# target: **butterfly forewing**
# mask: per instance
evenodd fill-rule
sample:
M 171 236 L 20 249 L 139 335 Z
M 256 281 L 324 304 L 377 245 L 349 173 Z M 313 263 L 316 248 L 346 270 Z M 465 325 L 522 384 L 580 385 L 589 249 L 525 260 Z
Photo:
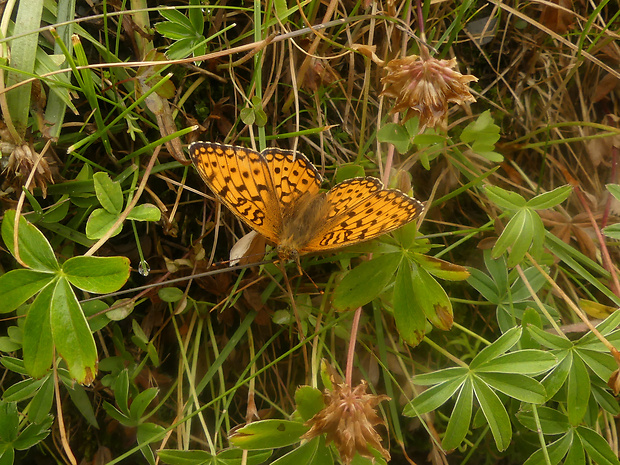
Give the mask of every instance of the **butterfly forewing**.
M 423 204 L 395 189 L 383 189 L 382 183 L 376 178 L 367 177 L 350 179 L 339 184 L 327 193 L 327 201 L 329 205 L 328 220 L 322 223 L 314 238 L 300 250 L 300 253 L 338 248 L 360 242 L 370 240 L 400 227 L 416 218 L 423 209 Z
M 206 142 L 198 142 L 190 145 L 190 155 L 196 168 L 205 182 L 222 203 L 226 205 L 234 214 L 259 233 L 277 244 L 282 220 L 280 206 L 267 162 L 261 154 L 252 150 L 240 147 Z
M 269 167 L 278 198 L 283 207 L 293 203 L 307 193 L 315 196 L 319 191 L 322 177 L 313 164 L 302 153 L 274 148 L 267 148 L 261 152 L 265 159 Z

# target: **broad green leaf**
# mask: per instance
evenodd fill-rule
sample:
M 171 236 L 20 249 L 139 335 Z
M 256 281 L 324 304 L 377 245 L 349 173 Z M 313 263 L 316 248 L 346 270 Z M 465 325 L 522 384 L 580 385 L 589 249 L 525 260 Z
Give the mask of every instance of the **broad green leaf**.
M 393 144 L 399 153 L 406 153 L 411 145 L 411 141 L 409 135 L 406 130 L 402 125 L 393 123 L 387 123 L 381 127 L 377 133 L 377 140 L 381 142 Z
M 613 196 L 619 201 L 620 201 L 620 185 L 618 184 L 613 184 L 611 183 L 606 185 L 606 187 Z
M 606 227 L 602 229 L 603 234 L 604 234 L 609 237 L 616 240 L 620 239 L 620 223 L 617 223 Z
M 318 389 L 310 386 L 299 386 L 295 393 L 295 398 L 296 408 L 301 417 L 304 422 L 307 421 L 320 411 L 324 406 L 324 401 L 322 392 Z
M 526 202 L 525 198 L 515 192 L 505 190 L 497 186 L 487 186 L 483 189 L 485 193 L 490 200 L 501 208 L 509 210 L 516 210 L 525 206 Z
M 100 428 L 90 399 L 86 393 L 84 387 L 76 383 L 72 383 L 72 385 L 65 384 L 65 388 L 71 399 L 71 400 L 79 412 L 87 421 L 90 425 L 96 428 Z
M 592 461 L 598 465 L 619 465 L 620 463 L 616 454 L 611 448 L 608 442 L 599 434 L 591 429 L 579 425 L 576 430 L 588 455 Z
M 108 212 L 114 215 L 117 215 L 121 213 L 123 205 L 123 196 L 121 187 L 119 182 L 114 182 L 106 172 L 98 172 L 93 175 L 94 186 L 96 195 L 102 207 Z
M 416 262 L 432 275 L 441 279 L 453 281 L 459 281 L 469 279 L 470 274 L 466 267 L 458 265 L 433 257 L 417 253 L 414 254 Z
M 0 402 L 0 438 L 1 442 L 12 442 L 17 438 L 20 418 L 17 408 L 17 404 L 12 402 L 7 402 L 5 399 Z
M 505 451 L 510 444 L 512 436 L 512 430 L 509 416 L 499 398 L 487 384 L 478 380 L 474 379 L 474 391 L 486 419 L 495 441 L 497 449 L 501 451 Z
M 540 194 L 531 199 L 526 203 L 527 207 L 537 210 L 545 209 L 553 207 L 561 203 L 569 197 L 572 192 L 573 187 L 569 185 L 565 185 L 552 190 L 552 191 Z
M 590 396 L 590 379 L 584 362 L 577 356 L 573 356 L 571 368 L 568 375 L 568 382 L 567 403 L 568 417 L 571 424 L 575 426 L 579 424 L 586 413 Z
M 192 26 L 193 32 L 198 36 L 202 36 L 204 29 L 204 17 L 201 8 L 190 8 L 188 11 L 188 17 Z M 190 0 L 190 6 L 203 6 L 202 0 Z
M 199 465 L 215 463 L 212 455 L 206 451 L 200 450 L 174 450 L 164 449 L 156 452 L 163 463 L 174 465 Z
M 77 256 L 67 260 L 62 266 L 62 269 L 65 274 L 67 280 L 80 289 L 88 292 L 97 293 L 108 293 L 116 291 L 124 285 L 129 277 L 130 267 L 130 263 L 128 257 L 105 257 Z
M 240 449 L 226 449 L 214 456 L 205 451 L 199 450 L 159 450 L 158 455 L 163 463 L 174 465 L 242 465 L 242 455 L 244 451 Z M 271 451 L 249 451 L 247 454 L 247 465 L 259 465 L 265 463 L 271 454 Z
M 415 300 L 411 301 L 411 306 L 418 306 L 417 310 L 412 311 L 424 312 L 427 319 L 436 327 L 443 330 L 448 330 L 452 327 L 453 321 L 453 311 L 451 302 L 445 291 L 433 277 L 425 270 L 421 267 L 417 266 L 413 273 L 412 278 L 413 296 Z
M 171 40 L 192 39 L 194 36 L 186 27 L 182 25 L 169 22 L 161 22 L 155 24 L 155 28 L 159 34 Z
M 23 348 L 24 364 L 29 374 L 35 378 L 40 378 L 46 374 L 53 361 L 54 355 L 53 340 L 50 320 L 52 301 L 56 283 L 54 283 L 44 288 L 38 295 L 28 310 L 24 325 L 24 333 Z
M 36 271 L 49 272 L 55 272 L 59 270 L 59 266 L 51 246 L 43 234 L 33 225 L 29 223 L 21 216 L 19 220 L 18 240 L 19 242 L 19 256 L 26 266 Z M 1 234 L 5 244 L 13 256 L 15 256 L 14 240 L 13 236 L 14 232 L 15 210 L 7 210 L 4 214 L 1 229 Z
M 152 204 L 146 203 L 139 205 L 135 206 L 128 215 L 127 219 L 138 221 L 150 221 L 155 222 L 161 220 L 161 210 Z
M 97 371 L 97 352 L 93 337 L 77 299 L 67 280 L 63 278 L 58 281 L 54 291 L 51 309 L 51 324 L 54 343 L 59 353 L 67 364 L 71 376 L 81 384 L 90 384 L 94 378 Z
M 478 353 L 474 358 L 470 364 L 470 369 L 475 370 L 482 366 L 482 365 L 504 353 L 514 346 L 519 340 L 521 333 L 521 329 L 516 327 L 501 335 L 498 339 Z
M 450 399 L 467 380 L 467 375 L 465 375 L 432 387 L 426 390 L 416 397 L 404 407 L 403 412 L 404 416 L 417 416 L 429 412 L 438 408 Z
M 592 388 L 592 394 L 597 405 L 604 409 L 611 414 L 615 416 L 620 415 L 620 407 L 616 398 L 606 388 L 608 387 L 603 388 L 593 383 Z
M 339 310 L 348 310 L 355 309 L 368 303 L 375 299 L 380 294 L 384 291 L 389 282 L 393 280 L 397 269 L 402 258 L 401 254 L 396 253 L 394 254 L 385 254 L 362 263 L 347 273 L 334 291 L 333 307 Z
M 46 286 L 53 280 L 54 275 L 46 272 L 39 272 L 26 269 L 14 269 L 0 276 L 0 294 L 2 297 L 2 304 L 0 307 L 0 313 L 7 313 L 13 311 Z
M 310 428 L 302 423 L 284 420 L 263 420 L 248 424 L 248 425 L 236 430 L 229 438 L 232 445 L 244 449 L 251 450 L 272 449 L 291 445 L 300 441 L 300 437 Z
M 465 438 L 469 430 L 472 415 L 473 403 L 473 388 L 471 380 L 469 378 L 462 386 L 455 405 L 449 420 L 442 443 L 442 447 L 446 450 L 451 450 L 457 448 Z
M 557 359 L 553 354 L 543 351 L 530 349 L 517 351 L 498 356 L 476 367 L 476 372 L 514 373 L 532 375 L 537 375 L 547 371 L 557 364 Z
M 424 314 L 423 309 L 415 305 L 416 299 L 411 270 L 411 266 L 405 261 L 398 269 L 394 286 L 393 305 L 393 309 L 396 326 L 400 335 L 404 341 L 415 347 L 423 338 L 425 334 L 426 318 Z
M 49 435 L 51 427 L 53 423 L 53 417 L 49 415 L 39 424 L 29 424 L 26 428 L 22 430 L 18 438 L 13 444 L 16 450 L 25 450 L 30 448 L 44 439 Z
M 542 384 L 535 380 L 527 376 L 521 374 L 499 373 L 479 373 L 478 377 L 495 390 L 503 393 L 513 398 L 527 403 L 540 404 L 544 403 L 546 399 L 546 393 Z
M 473 142 L 473 147 L 474 151 L 483 150 L 486 148 L 493 148 L 495 143 L 499 140 L 500 134 L 500 127 L 496 125 L 488 109 L 479 115 L 477 119 L 466 126 L 461 133 L 460 138 L 462 141 L 468 143 Z
M 118 214 L 113 214 L 101 208 L 98 209 L 94 210 L 87 220 L 86 229 L 86 236 L 90 239 L 99 239 L 103 237 L 118 219 Z M 113 237 L 119 234 L 122 230 L 123 225 L 121 223 L 114 231 L 110 237 Z
M 136 436 L 138 444 L 143 445 L 143 446 L 140 450 L 150 465 L 155 465 L 156 462 L 154 453 L 150 446 L 150 443 L 155 441 L 155 438 L 159 437 L 164 438 L 164 427 L 153 423 L 143 423 L 137 425 L 137 432 Z

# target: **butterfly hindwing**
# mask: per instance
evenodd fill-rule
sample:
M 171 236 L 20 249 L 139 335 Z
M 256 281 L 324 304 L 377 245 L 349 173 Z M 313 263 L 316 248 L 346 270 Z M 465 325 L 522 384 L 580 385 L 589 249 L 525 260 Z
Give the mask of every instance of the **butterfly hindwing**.
M 269 167 L 263 155 L 250 149 L 234 146 L 205 142 L 197 142 L 190 145 L 190 155 L 196 168 L 205 182 L 222 203 L 244 222 L 271 241 L 277 242 L 282 220 L 281 211 Z
M 418 201 L 395 189 L 383 189 L 383 185 L 377 178 L 368 177 L 349 179 L 337 185 L 327 193 L 327 201 L 329 205 L 328 219 L 321 226 L 313 239 L 300 250 L 301 253 L 333 249 L 360 242 L 370 240 L 400 227 L 416 218 L 423 209 L 423 205 Z

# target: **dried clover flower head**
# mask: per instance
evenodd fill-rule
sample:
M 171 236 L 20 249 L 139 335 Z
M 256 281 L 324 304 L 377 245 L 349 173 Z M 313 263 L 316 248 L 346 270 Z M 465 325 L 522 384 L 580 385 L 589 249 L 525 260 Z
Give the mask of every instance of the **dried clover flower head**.
M 421 57 L 413 55 L 400 59 L 391 60 L 385 67 L 387 74 L 381 79 L 384 86 L 382 94 L 397 99 L 391 112 L 399 112 L 408 110 L 405 121 L 417 115 L 420 119 L 420 133 L 427 127 L 435 127 L 443 122 L 444 117 L 447 112 L 449 102 L 459 104 L 476 101 L 468 87 L 468 83 L 478 79 L 472 75 L 463 75 L 454 69 L 456 65 L 456 59 L 446 60 L 440 60 L 430 57 L 426 48 L 421 48 Z
M 305 423 L 312 428 L 301 437 L 305 439 L 310 439 L 325 433 L 327 445 L 333 441 L 340 454 L 342 460 L 346 465 L 351 462 L 356 452 L 363 456 L 373 459 L 374 458 L 367 446 L 371 446 L 382 454 L 386 460 L 390 460 L 390 453 L 381 446 L 381 438 L 373 427 L 384 423 L 375 411 L 375 407 L 383 400 L 389 400 L 389 396 L 366 394 L 367 383 L 363 382 L 354 388 L 345 383 L 335 384 L 332 391 L 328 390 L 324 392 L 325 407 Z

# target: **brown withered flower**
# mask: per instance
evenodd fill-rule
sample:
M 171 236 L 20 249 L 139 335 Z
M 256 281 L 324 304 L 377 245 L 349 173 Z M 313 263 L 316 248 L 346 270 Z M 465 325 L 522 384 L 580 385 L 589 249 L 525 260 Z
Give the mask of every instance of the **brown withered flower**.
M 381 79 L 384 86 L 382 94 L 396 99 L 392 113 L 407 111 L 405 121 L 417 115 L 420 119 L 420 133 L 427 127 L 434 127 L 445 124 L 444 117 L 448 110 L 448 103 L 461 104 L 465 102 L 475 102 L 476 100 L 470 92 L 468 82 L 479 80 L 474 75 L 463 75 L 454 69 L 456 65 L 456 59 L 446 60 L 440 60 L 430 57 L 427 48 L 421 48 L 421 56 L 413 55 L 400 59 L 391 60 L 385 67 L 386 75 Z
M 363 382 L 353 388 L 346 383 L 334 384 L 333 390 L 325 390 L 324 395 L 325 407 L 305 423 L 312 428 L 301 437 L 305 439 L 310 439 L 325 433 L 327 445 L 332 441 L 338 450 L 343 463 L 348 464 L 352 461 L 356 452 L 365 457 L 374 458 L 368 447 L 371 446 L 383 455 L 386 460 L 390 460 L 390 454 L 381 444 L 381 436 L 375 431 L 374 426 L 385 423 L 375 412 L 375 408 L 382 400 L 389 400 L 389 396 L 366 394 L 367 384 Z

